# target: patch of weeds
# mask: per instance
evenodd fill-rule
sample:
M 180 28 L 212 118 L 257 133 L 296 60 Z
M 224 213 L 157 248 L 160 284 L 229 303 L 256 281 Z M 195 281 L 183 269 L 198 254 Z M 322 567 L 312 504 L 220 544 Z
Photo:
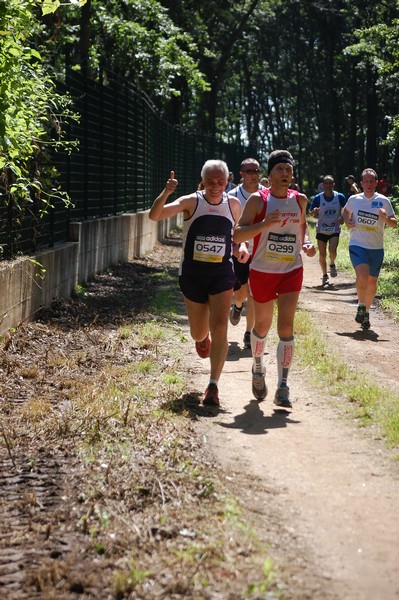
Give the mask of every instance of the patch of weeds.
M 137 363 L 132 366 L 132 371 L 141 374 L 148 374 L 157 369 L 158 367 L 157 363 L 153 360 L 149 359 L 145 359 Z
M 83 284 L 78 283 L 75 287 L 73 291 L 73 297 L 77 298 L 81 297 L 82 298 L 87 297 L 87 291 Z
M 160 342 L 164 340 L 166 335 L 161 323 L 154 319 L 149 320 L 140 325 L 136 331 L 136 337 L 139 342 L 139 346 L 142 348 L 149 348 L 156 349 Z
M 114 575 L 114 591 L 116 600 L 121 600 L 134 591 L 137 586 L 142 584 L 152 575 L 152 571 L 142 569 L 132 560 L 125 571 L 117 570 Z
M 275 580 L 274 569 L 272 561 L 269 559 L 265 559 L 262 565 L 263 578 L 261 581 L 249 584 L 248 587 L 248 595 L 257 594 L 255 595 L 264 594 L 270 591 L 272 586 L 274 586 Z M 278 598 L 278 596 L 273 594 L 268 594 L 267 600 L 273 600 L 273 598 Z
M 298 341 L 296 356 L 299 364 L 310 370 L 313 382 L 319 387 L 328 391 L 330 397 L 335 394 L 340 397 L 345 397 L 353 406 L 351 414 L 362 425 L 377 425 L 385 439 L 393 446 L 399 444 L 399 398 L 374 382 L 370 382 L 370 378 L 356 372 L 347 365 L 327 347 L 326 343 L 318 328 L 313 324 L 310 317 L 306 311 L 298 310 L 295 329 Z
M 123 340 L 128 340 L 132 338 L 133 334 L 133 329 L 132 325 L 123 325 L 118 328 L 118 336 Z
M 73 354 L 66 356 L 61 355 L 57 354 L 48 357 L 47 365 L 49 368 L 53 368 L 59 370 L 68 369 L 73 369 L 76 364 L 77 356 Z M 80 353 L 79 357 L 82 358 L 82 356 Z
M 183 392 L 185 385 L 185 379 L 180 374 L 174 373 L 164 373 L 163 376 L 164 382 L 167 388 L 168 396 L 173 395 L 174 397 L 178 396 Z
M 52 413 L 52 409 L 51 404 L 49 400 L 35 397 L 28 400 L 26 404 L 21 407 L 21 414 L 23 418 L 36 423 L 48 418 Z
M 34 365 L 30 365 L 32 366 L 21 368 L 20 370 L 20 376 L 26 379 L 37 379 L 39 376 L 40 372 L 38 366 Z
M 175 296 L 175 290 L 172 295 L 171 291 L 167 289 L 160 289 L 155 297 L 151 299 L 150 308 L 151 312 L 154 312 L 160 315 L 167 316 L 171 317 L 176 314 L 177 308 L 177 304 Z
M 205 481 L 201 481 L 201 488 L 198 494 L 199 497 L 203 498 L 207 498 L 213 495 L 215 491 L 214 481 L 210 480 L 203 480 Z

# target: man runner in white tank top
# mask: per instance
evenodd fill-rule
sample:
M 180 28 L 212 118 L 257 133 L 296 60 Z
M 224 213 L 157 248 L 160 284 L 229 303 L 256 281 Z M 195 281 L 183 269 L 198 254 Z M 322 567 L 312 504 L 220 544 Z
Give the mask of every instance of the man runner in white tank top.
M 234 267 L 236 276 L 241 284 L 241 288 L 234 293 L 232 306 L 230 312 L 230 321 L 233 326 L 237 325 L 240 320 L 244 302 L 247 301 L 245 310 L 246 314 L 246 328 L 243 341 L 245 349 L 251 349 L 250 338 L 250 332 L 253 327 L 254 317 L 252 305 L 248 290 L 249 268 L 249 261 L 245 263 L 240 262 L 233 256 Z M 265 189 L 265 186 L 259 184 L 260 174 L 260 166 L 257 160 L 249 157 L 244 159 L 241 163 L 240 170 L 240 174 L 242 178 L 242 183 L 228 193 L 239 199 L 243 210 L 246 202 L 251 194 L 261 189 Z M 252 244 L 248 248 L 250 253 Z
M 251 335 L 251 346 L 253 358 L 252 379 L 252 390 L 256 399 L 260 401 L 266 397 L 267 391 L 265 380 L 264 352 L 266 338 L 272 322 L 275 301 L 278 309 L 277 328 L 279 339 L 277 350 L 278 379 L 274 402 L 278 406 L 284 408 L 292 408 L 287 381 L 288 373 L 292 363 L 294 350 L 294 319 L 303 277 L 301 249 L 309 256 L 315 256 L 316 249 L 309 239 L 306 220 L 307 196 L 289 188 L 293 174 L 293 158 L 287 150 L 276 150 L 268 157 L 268 175 L 271 189 L 262 190 L 251 195 L 246 204 L 234 234 L 234 241 L 238 243 L 254 237 L 254 247 L 251 260 L 249 286 L 254 308 L 255 320 Z

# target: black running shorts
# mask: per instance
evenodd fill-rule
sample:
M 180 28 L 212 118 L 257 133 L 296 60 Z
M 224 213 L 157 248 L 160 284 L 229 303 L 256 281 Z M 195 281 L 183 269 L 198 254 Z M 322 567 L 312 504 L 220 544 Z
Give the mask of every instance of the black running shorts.
M 182 274 L 179 278 L 179 282 L 180 288 L 184 296 L 193 302 L 204 303 L 208 302 L 209 295 L 212 295 L 232 289 L 238 290 L 241 286 L 235 275 L 232 265 L 230 264 L 225 267 L 221 273 L 218 269 L 215 273 L 209 273 L 208 269 L 205 273 L 200 270 L 194 270 L 184 269 Z

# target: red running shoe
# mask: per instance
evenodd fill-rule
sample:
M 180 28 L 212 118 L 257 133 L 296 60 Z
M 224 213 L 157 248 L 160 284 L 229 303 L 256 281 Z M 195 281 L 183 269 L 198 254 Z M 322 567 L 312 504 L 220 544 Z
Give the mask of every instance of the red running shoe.
M 216 384 L 212 383 L 210 383 L 207 388 L 204 395 L 203 400 L 203 405 L 208 406 L 219 406 L 220 404 L 218 394 L 218 388 Z
M 196 350 L 198 354 L 201 358 L 205 358 L 209 357 L 210 349 L 211 342 L 208 334 L 206 338 L 203 341 L 195 343 Z

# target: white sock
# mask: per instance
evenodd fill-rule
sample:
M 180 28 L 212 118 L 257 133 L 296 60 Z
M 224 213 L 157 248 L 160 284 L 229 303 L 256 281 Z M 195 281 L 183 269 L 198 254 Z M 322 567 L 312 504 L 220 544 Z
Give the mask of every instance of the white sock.
M 259 336 L 253 328 L 251 331 L 251 347 L 253 359 L 253 371 L 258 373 L 262 373 L 265 371 L 263 363 L 264 349 L 265 348 L 266 336 L 262 337 Z
M 278 382 L 278 387 L 280 387 L 287 384 L 288 373 L 292 363 L 293 359 L 295 343 L 294 337 L 287 339 L 280 339 L 277 346 L 276 357 L 277 355 Z

